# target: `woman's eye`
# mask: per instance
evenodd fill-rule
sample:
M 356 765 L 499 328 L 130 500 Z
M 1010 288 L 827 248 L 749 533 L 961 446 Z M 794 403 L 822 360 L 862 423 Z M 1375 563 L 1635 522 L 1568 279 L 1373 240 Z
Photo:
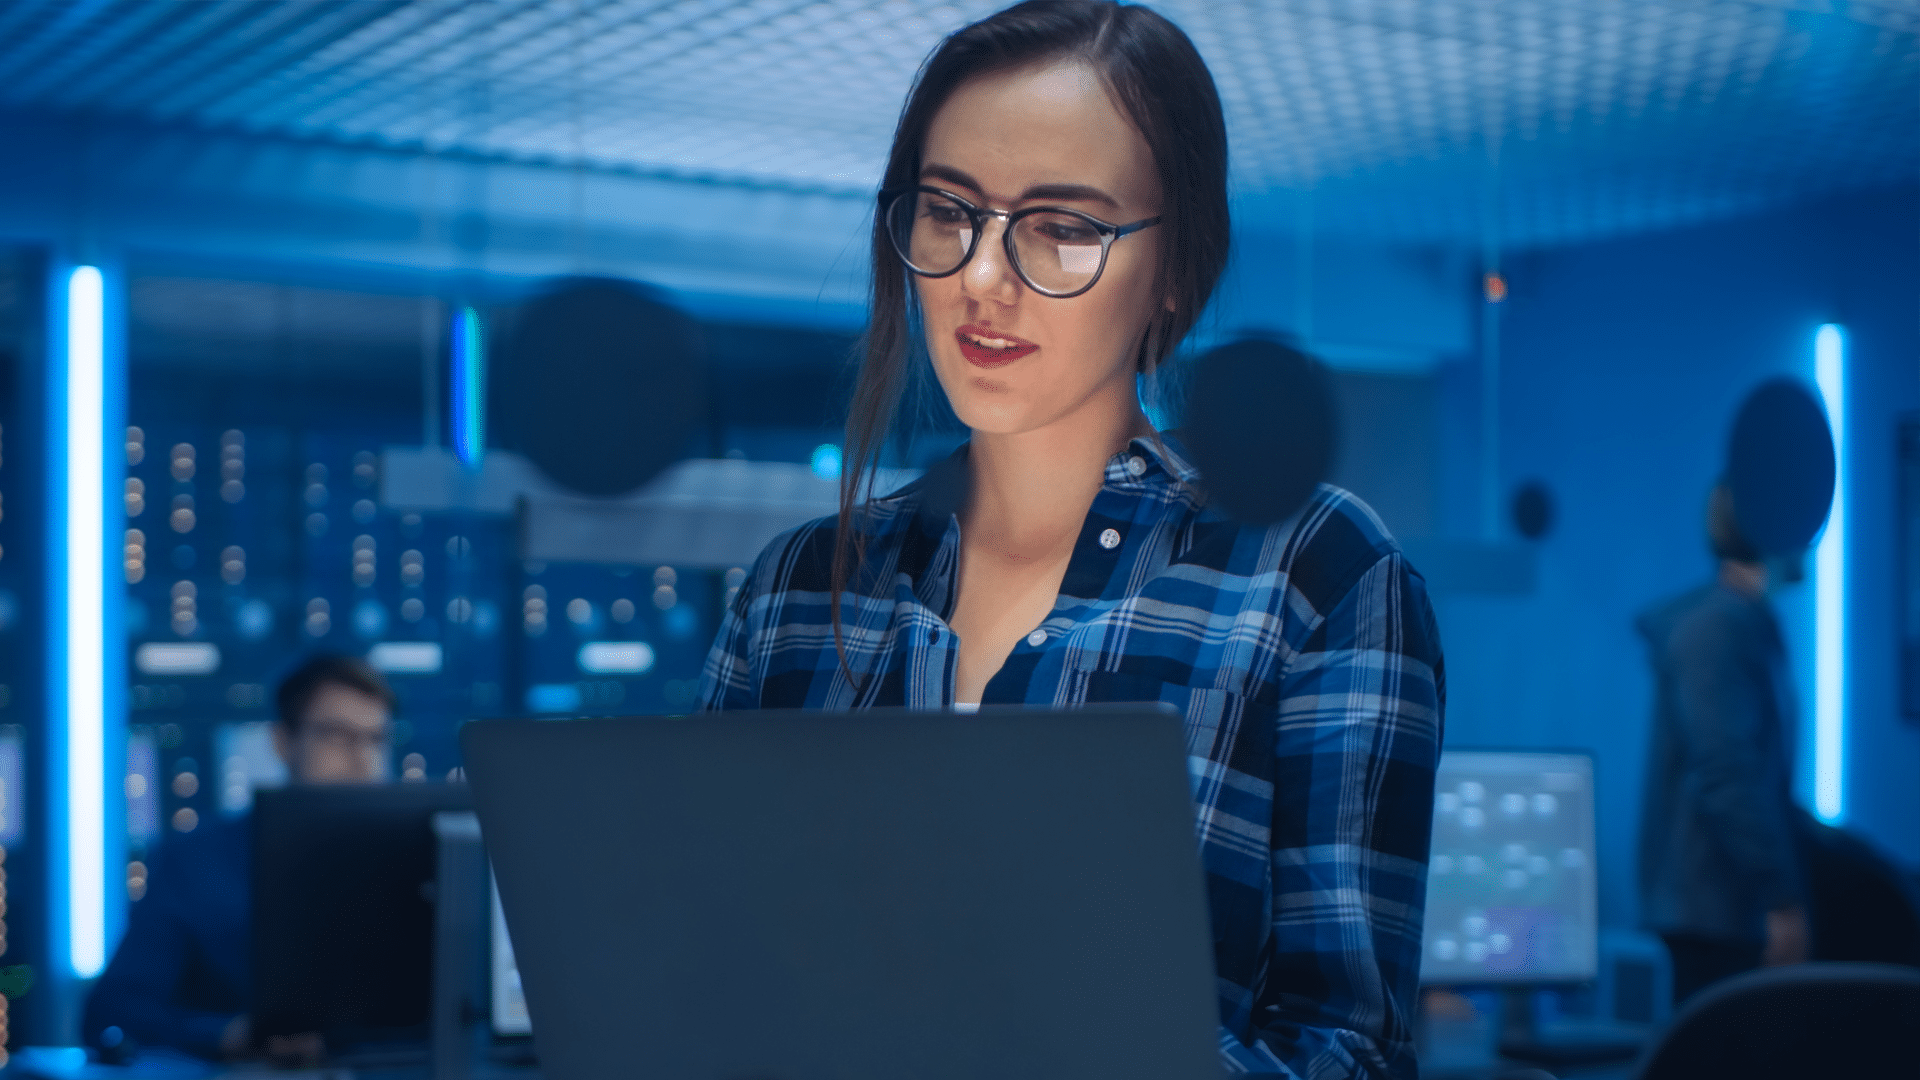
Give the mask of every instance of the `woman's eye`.
M 1096 245 L 1100 242 L 1098 232 L 1085 226 L 1059 222 L 1050 222 L 1042 225 L 1040 231 L 1050 239 L 1065 245 Z
M 926 216 L 935 223 L 943 225 L 958 225 L 969 220 L 964 211 L 954 207 L 935 207 L 929 208 L 926 212 Z

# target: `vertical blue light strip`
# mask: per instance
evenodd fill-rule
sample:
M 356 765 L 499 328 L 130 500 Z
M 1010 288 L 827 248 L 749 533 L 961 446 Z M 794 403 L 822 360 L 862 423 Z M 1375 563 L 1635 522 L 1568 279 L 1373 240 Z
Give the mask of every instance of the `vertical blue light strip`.
M 63 562 L 58 577 L 64 592 L 61 695 L 64 742 L 66 802 L 66 888 L 69 965 L 76 976 L 89 979 L 102 971 L 106 961 L 105 650 L 105 418 L 106 412 L 104 290 L 102 274 L 96 266 L 74 267 L 67 280 L 67 336 L 61 420 L 63 541 L 54 548 Z
M 452 413 L 453 445 L 456 457 L 465 468 L 478 471 L 485 451 L 486 378 L 483 330 L 478 312 L 472 306 L 462 306 L 456 310 L 452 331 Z
M 1815 549 L 1815 682 L 1814 799 L 1816 816 L 1832 825 L 1844 817 L 1846 669 L 1846 535 L 1847 453 L 1845 340 L 1841 327 L 1830 324 L 1820 326 L 1815 338 L 1816 384 L 1824 400 L 1835 445 L 1836 478 L 1833 501 L 1825 529 Z

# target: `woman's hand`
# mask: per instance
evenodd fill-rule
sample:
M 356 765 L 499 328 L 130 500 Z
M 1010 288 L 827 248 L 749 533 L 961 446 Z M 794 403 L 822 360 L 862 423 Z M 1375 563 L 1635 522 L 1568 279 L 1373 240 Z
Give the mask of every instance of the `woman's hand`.
M 267 1037 L 264 1048 L 264 1057 L 272 1064 L 283 1067 L 313 1067 L 324 1061 L 326 1054 L 325 1039 L 317 1032 L 306 1032 L 287 1035 L 273 1035 Z M 236 1017 L 227 1024 L 221 1035 L 220 1046 L 221 1055 L 228 1060 L 242 1059 L 251 1055 L 252 1047 L 251 1017 L 243 1015 Z
M 222 1059 L 235 1060 L 245 1057 L 250 1049 L 251 1037 L 251 1025 L 250 1016 L 240 1015 L 228 1022 L 220 1035 L 219 1050 Z
M 267 1037 L 265 1049 L 267 1059 L 276 1066 L 287 1067 L 312 1067 L 321 1064 L 327 1055 L 323 1037 L 318 1032 L 305 1032 L 288 1035 Z

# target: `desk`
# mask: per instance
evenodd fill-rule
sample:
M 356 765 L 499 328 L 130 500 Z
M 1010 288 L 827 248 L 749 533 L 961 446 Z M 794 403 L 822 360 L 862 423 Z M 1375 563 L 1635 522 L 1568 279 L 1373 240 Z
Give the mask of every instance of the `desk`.
M 5 1074 L 37 1080 L 431 1080 L 432 1070 L 424 1065 L 286 1070 L 250 1065 L 223 1067 L 163 1051 L 144 1054 L 131 1065 L 107 1065 L 86 1061 L 85 1053 L 73 1048 L 28 1047 L 15 1054 Z M 1423 1026 L 1420 1054 L 1422 1080 L 1492 1080 L 1530 1067 L 1525 1063 L 1500 1059 L 1495 1051 L 1492 1027 L 1454 1021 L 1431 1021 Z M 1632 1080 L 1634 1062 L 1598 1066 L 1564 1067 L 1549 1071 L 1557 1080 Z M 539 1080 L 538 1070 L 486 1063 L 471 1080 Z
M 5 1071 L 6 1076 L 42 1080 L 432 1080 L 432 1070 L 426 1063 L 305 1069 L 275 1069 L 256 1064 L 220 1065 L 164 1050 L 146 1051 L 128 1065 L 109 1065 L 88 1061 L 85 1052 L 77 1048 L 26 1047 L 14 1054 Z M 486 1062 L 472 1074 L 471 1080 L 539 1080 L 538 1070 Z
M 1522 1062 L 1495 1059 L 1483 1065 L 1471 1068 L 1439 1068 L 1429 1069 L 1423 1064 L 1420 1075 L 1422 1080 L 1540 1080 L 1549 1076 L 1562 1080 L 1633 1080 L 1635 1064 L 1631 1062 L 1598 1066 L 1564 1067 L 1532 1073 L 1526 1070 L 1541 1070 L 1540 1066 Z
M 1498 1018 L 1482 1014 L 1467 1018 L 1440 1018 L 1423 1010 L 1419 1020 L 1416 1042 L 1422 1080 L 1490 1080 L 1511 1074 L 1517 1078 L 1528 1075 L 1522 1070 L 1543 1068 L 1532 1063 L 1504 1058 L 1498 1053 Z M 1633 1060 L 1595 1065 L 1546 1067 L 1545 1074 L 1564 1080 L 1632 1080 L 1637 1063 Z

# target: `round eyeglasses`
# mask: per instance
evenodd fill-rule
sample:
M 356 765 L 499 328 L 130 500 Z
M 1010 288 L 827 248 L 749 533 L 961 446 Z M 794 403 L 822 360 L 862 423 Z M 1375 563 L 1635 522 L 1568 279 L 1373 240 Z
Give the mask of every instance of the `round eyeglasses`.
M 1113 225 L 1072 209 L 1038 206 L 1011 212 L 981 208 L 949 192 L 924 186 L 881 191 L 880 202 L 888 236 L 904 263 L 916 274 L 937 279 L 957 272 L 970 262 L 990 217 L 1005 221 L 1004 244 L 1010 263 L 1021 280 L 1038 293 L 1053 298 L 1070 298 L 1084 293 L 1099 280 L 1113 241 L 1162 222 L 1161 215 L 1124 225 Z

